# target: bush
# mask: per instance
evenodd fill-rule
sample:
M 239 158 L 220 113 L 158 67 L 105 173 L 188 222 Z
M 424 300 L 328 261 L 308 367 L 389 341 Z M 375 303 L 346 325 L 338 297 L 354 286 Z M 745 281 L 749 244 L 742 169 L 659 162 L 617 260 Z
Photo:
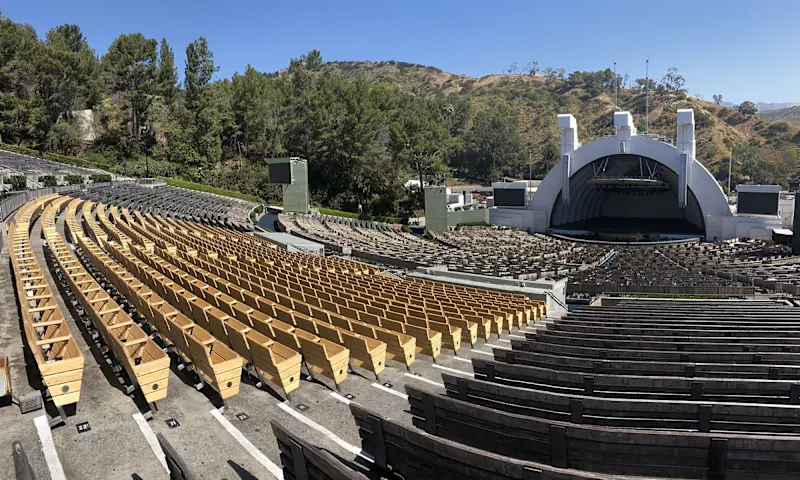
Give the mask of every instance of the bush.
M 457 224 L 458 227 L 489 227 L 492 225 L 488 223 L 483 221 L 479 221 L 477 222 L 466 222 Z
M 112 182 L 112 178 L 110 174 L 92 174 L 89 176 L 89 180 L 94 183 L 108 182 Z
M 44 175 L 46 176 L 42 176 L 38 177 L 37 181 L 45 187 L 53 187 L 57 186 L 57 180 L 55 176 L 51 175 Z
M 241 193 L 192 182 L 163 177 L 157 177 L 166 181 L 169 186 L 184 188 L 197 191 L 205 192 L 252 202 L 257 202 L 257 197 L 250 195 L 246 195 Z
M 69 174 L 71 175 L 66 175 L 64 178 L 68 185 L 83 184 L 84 182 L 84 177 L 81 175 L 73 174 Z
M 10 185 L 12 190 L 22 190 L 26 189 L 27 184 L 27 180 L 25 176 L 21 175 L 12 175 L 8 176 L 5 176 L 3 182 L 6 185 Z
M 400 218 L 392 217 L 378 216 L 360 215 L 355 213 L 323 208 L 319 208 L 319 213 L 328 215 L 365 220 L 395 224 L 403 223 Z

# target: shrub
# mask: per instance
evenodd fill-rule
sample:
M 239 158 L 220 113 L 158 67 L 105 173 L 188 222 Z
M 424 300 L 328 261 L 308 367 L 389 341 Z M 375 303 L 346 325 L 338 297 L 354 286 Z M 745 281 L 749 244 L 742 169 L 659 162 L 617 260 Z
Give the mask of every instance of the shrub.
M 3 184 L 10 185 L 12 190 L 22 190 L 26 188 L 27 184 L 27 180 L 25 176 L 21 175 L 12 175 L 4 177 Z
M 209 186 L 207 185 L 164 177 L 157 177 L 166 181 L 169 186 L 184 188 L 192 190 L 215 194 L 252 202 L 257 202 L 257 197 L 250 195 L 246 195 L 241 193 Z
M 112 178 L 110 174 L 92 174 L 89 176 L 89 180 L 94 183 L 108 182 L 112 182 Z
M 44 175 L 46 176 L 42 176 L 38 177 L 37 181 L 45 187 L 53 187 L 57 186 L 57 180 L 55 176 L 51 175 Z
M 68 185 L 83 184 L 84 182 L 84 177 L 81 175 L 73 174 L 69 174 L 71 175 L 66 175 L 64 178 Z
M 350 218 L 374 221 L 379 222 L 397 224 L 402 223 L 401 218 L 392 217 L 378 216 L 360 215 L 356 213 L 342 211 L 324 208 L 320 208 L 318 213 L 329 215 Z

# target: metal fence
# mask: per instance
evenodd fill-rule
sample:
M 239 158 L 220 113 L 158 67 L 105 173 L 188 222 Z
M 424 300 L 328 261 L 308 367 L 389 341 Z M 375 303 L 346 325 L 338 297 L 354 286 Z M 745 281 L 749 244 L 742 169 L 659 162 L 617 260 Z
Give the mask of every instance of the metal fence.
M 32 190 L 22 191 L 17 194 L 8 197 L 0 203 L 0 221 L 5 222 L 10 215 L 27 202 L 43 196 L 58 193 L 68 193 L 81 190 L 92 189 L 110 186 L 113 182 L 97 182 L 99 183 L 69 185 L 43 188 Z M 121 182 L 114 182 L 114 184 L 133 183 L 132 181 L 123 181 Z

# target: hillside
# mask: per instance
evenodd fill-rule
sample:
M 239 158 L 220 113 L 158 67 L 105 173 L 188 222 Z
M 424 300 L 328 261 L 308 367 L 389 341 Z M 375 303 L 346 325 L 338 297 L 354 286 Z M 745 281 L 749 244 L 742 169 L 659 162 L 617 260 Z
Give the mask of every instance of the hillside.
M 790 124 L 800 126 L 800 104 L 786 108 L 762 111 L 757 114 L 762 118 L 771 122 L 786 122 Z
M 558 134 L 556 116 L 560 113 L 572 113 L 578 120 L 581 139 L 584 143 L 594 137 L 613 134 L 613 95 L 609 90 L 590 85 L 586 78 L 602 72 L 582 72 L 580 77 L 559 78 L 555 75 L 499 74 L 476 78 L 444 72 L 434 67 L 392 61 L 388 62 L 333 62 L 325 64 L 327 68 L 352 80 L 359 79 L 371 84 L 379 84 L 403 89 L 428 98 L 452 100 L 461 98 L 470 100 L 478 110 L 504 104 L 515 117 L 527 150 L 533 151 L 534 163 L 542 157 L 538 154 L 548 142 L 556 141 Z M 670 137 L 676 136 L 675 116 L 678 108 L 695 108 L 698 139 L 698 158 L 714 172 L 723 160 L 727 159 L 732 148 L 754 145 L 763 153 L 768 163 L 791 163 L 789 169 L 794 169 L 800 138 L 800 128 L 770 123 L 774 118 L 742 115 L 733 109 L 678 93 L 658 92 L 654 89 L 650 96 L 650 132 Z M 631 112 L 640 131 L 645 131 L 645 96 L 642 90 L 621 89 L 618 95 L 619 109 Z M 800 107 L 794 107 L 787 112 L 778 111 L 789 117 L 800 114 Z M 783 116 L 775 120 L 788 121 Z

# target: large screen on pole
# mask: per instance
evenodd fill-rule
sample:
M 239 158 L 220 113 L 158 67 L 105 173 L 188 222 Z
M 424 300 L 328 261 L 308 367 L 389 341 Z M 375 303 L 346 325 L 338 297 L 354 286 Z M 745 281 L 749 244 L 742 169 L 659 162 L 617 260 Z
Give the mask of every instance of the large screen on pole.
M 737 212 L 741 214 L 778 215 L 779 193 L 753 192 L 738 192 L 738 203 Z
M 497 207 L 524 207 L 525 203 L 526 189 L 494 189 L 494 205 Z
M 273 184 L 292 184 L 291 165 L 288 161 L 285 163 L 272 163 L 268 165 L 269 182 Z

